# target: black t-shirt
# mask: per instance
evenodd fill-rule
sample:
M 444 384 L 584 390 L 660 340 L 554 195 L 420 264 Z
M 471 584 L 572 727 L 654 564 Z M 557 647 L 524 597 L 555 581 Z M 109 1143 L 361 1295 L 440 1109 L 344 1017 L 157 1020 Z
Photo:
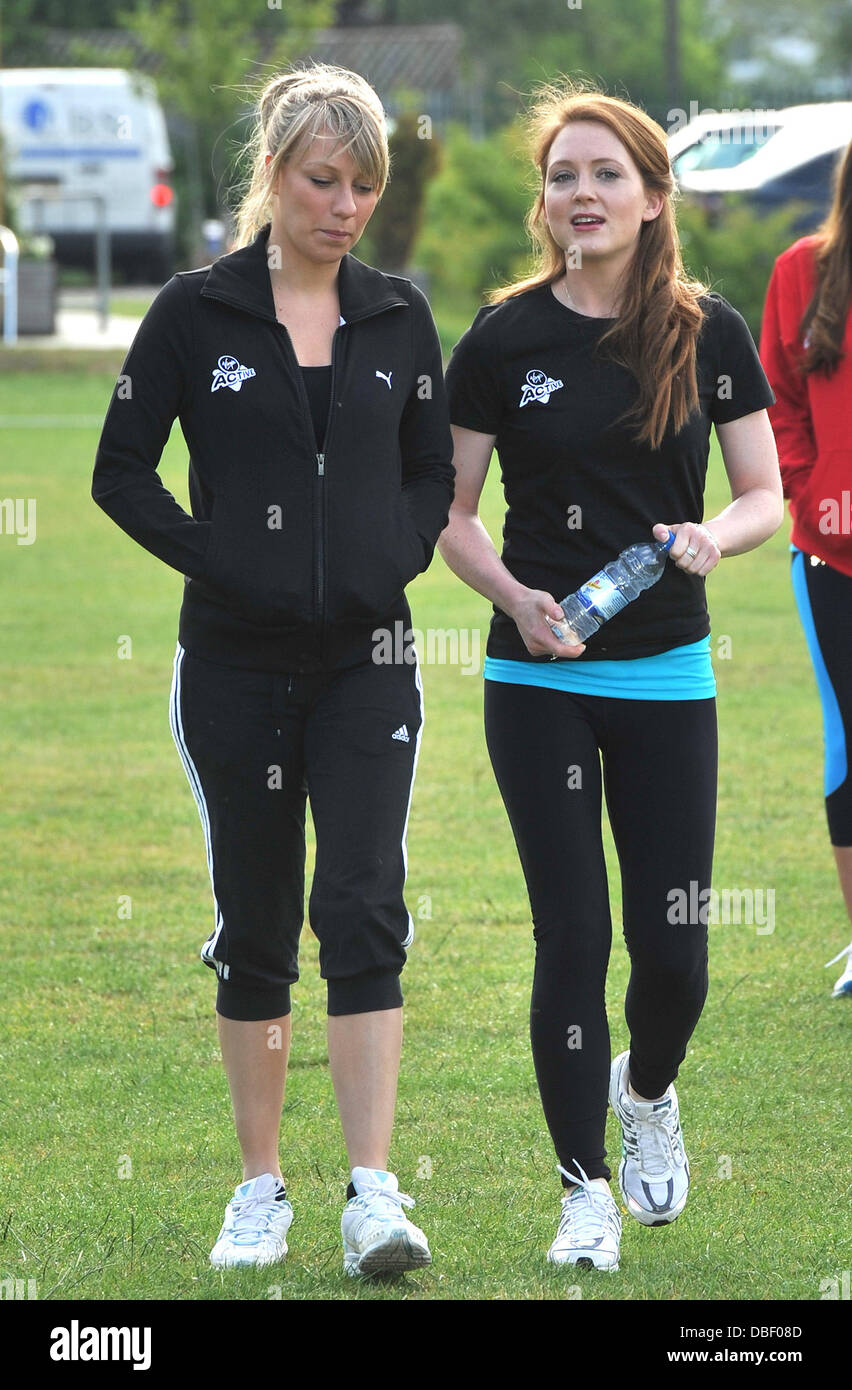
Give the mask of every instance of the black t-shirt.
M 326 424 L 330 406 L 332 366 L 330 365 L 311 367 L 300 367 L 307 392 L 317 446 L 321 452 L 324 446 Z
M 453 424 L 495 437 L 506 503 L 502 560 L 513 576 L 528 587 L 548 591 L 559 603 L 633 542 L 651 540 L 653 524 L 701 521 L 711 428 L 768 407 L 775 400 L 744 318 L 720 295 L 711 292 L 699 301 L 705 315 L 697 344 L 699 405 L 677 436 L 670 425 L 658 450 L 634 441 L 635 424 L 613 424 L 636 400 L 639 386 L 630 372 L 593 350 L 611 320 L 583 316 L 559 302 L 547 284 L 481 310 L 456 346 L 445 375 Z M 703 581 L 669 564 L 659 582 L 604 625 L 588 642 L 582 660 L 644 657 L 699 640 L 710 632 Z M 531 660 L 514 622 L 495 606 L 487 650 L 494 657 Z

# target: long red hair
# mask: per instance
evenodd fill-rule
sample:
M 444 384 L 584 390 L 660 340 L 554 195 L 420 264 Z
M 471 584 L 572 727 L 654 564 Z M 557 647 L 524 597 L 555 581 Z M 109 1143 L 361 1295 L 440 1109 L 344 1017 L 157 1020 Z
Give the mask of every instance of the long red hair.
M 549 152 L 558 133 L 568 122 L 595 121 L 607 126 L 623 144 L 638 169 L 647 192 L 664 195 L 663 207 L 656 218 L 642 223 L 638 243 L 623 292 L 620 317 L 598 340 L 598 347 L 605 345 L 609 356 L 627 368 L 637 380 L 640 389 L 635 406 L 622 417 L 636 424 L 636 440 L 658 448 L 670 420 L 677 433 L 698 404 L 696 360 L 697 341 L 704 315 L 698 300 L 708 287 L 685 274 L 673 207 L 677 189 L 671 170 L 664 130 L 634 103 L 607 95 L 580 80 L 539 87 L 527 117 L 530 151 L 540 177 L 539 193 L 526 218 L 526 226 L 537 252 L 537 266 L 530 276 L 489 292 L 487 297 L 492 304 L 559 279 L 565 272 L 565 253 L 552 236 L 544 216 L 544 195 Z
M 806 373 L 820 370 L 831 376 L 843 356 L 842 346 L 852 299 L 852 141 L 835 169 L 832 204 L 816 235 L 820 238 L 815 254 L 816 288 L 803 317 L 800 329 L 802 340 L 808 335 L 808 345 L 802 360 L 802 371 Z

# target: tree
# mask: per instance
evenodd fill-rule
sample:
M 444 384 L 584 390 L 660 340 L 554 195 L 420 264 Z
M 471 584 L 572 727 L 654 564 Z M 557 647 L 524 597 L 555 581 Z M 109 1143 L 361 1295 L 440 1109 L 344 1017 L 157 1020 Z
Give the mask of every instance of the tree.
M 154 57 L 158 91 L 176 135 L 176 179 L 181 191 L 179 239 L 185 251 L 195 254 L 203 218 L 220 216 L 227 206 L 229 187 L 243 176 L 238 157 L 247 137 L 251 98 L 261 82 L 308 49 L 313 31 L 333 19 L 334 0 L 268 0 L 263 10 L 247 7 L 244 0 L 139 0 L 134 9 L 117 15 L 126 34 L 136 41 L 123 52 L 110 52 L 110 65 L 134 68 L 140 50 Z M 79 61 L 103 62 L 103 54 L 81 42 L 75 49 Z
M 377 265 L 390 272 L 403 273 L 409 265 L 412 251 L 421 226 L 427 187 L 440 165 L 440 148 L 429 127 L 424 130 L 424 118 L 410 109 L 397 116 L 389 142 L 391 177 L 387 193 L 380 202 L 369 225 L 370 239 L 365 244 Z
M 474 102 L 481 103 L 483 125 L 489 129 L 509 122 L 533 84 L 565 74 L 583 73 L 602 83 L 608 91 L 637 101 L 662 124 L 671 105 L 667 88 L 665 32 L 666 0 L 585 0 L 538 0 L 534 6 L 523 0 L 466 0 L 462 7 L 457 0 L 430 0 L 429 21 L 453 20 L 462 24 L 467 40 L 463 59 Z M 720 46 L 706 31 L 704 14 L 706 0 L 680 0 L 680 71 L 686 109 L 690 99 L 712 103 L 722 76 Z M 400 22 L 416 22 L 422 14 L 422 0 L 398 0 Z

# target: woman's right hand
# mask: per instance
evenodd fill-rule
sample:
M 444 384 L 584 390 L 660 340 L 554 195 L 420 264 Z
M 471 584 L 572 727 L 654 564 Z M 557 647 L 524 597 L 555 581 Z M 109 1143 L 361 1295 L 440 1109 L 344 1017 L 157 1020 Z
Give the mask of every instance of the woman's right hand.
M 570 644 L 559 639 L 553 632 L 549 620 L 555 623 L 564 622 L 565 616 L 561 607 L 548 592 L 529 589 L 523 589 L 508 611 L 515 622 L 528 651 L 534 656 L 548 655 L 555 658 L 577 658 L 585 649 L 585 644 Z

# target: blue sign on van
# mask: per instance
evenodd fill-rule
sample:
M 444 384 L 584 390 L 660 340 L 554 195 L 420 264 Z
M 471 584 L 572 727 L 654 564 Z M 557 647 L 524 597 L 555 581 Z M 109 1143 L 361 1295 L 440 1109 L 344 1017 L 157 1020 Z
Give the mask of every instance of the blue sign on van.
M 46 102 L 40 98 L 36 97 L 26 103 L 22 110 L 22 119 L 25 126 L 36 133 L 43 130 L 50 124 L 52 116 L 50 108 Z

